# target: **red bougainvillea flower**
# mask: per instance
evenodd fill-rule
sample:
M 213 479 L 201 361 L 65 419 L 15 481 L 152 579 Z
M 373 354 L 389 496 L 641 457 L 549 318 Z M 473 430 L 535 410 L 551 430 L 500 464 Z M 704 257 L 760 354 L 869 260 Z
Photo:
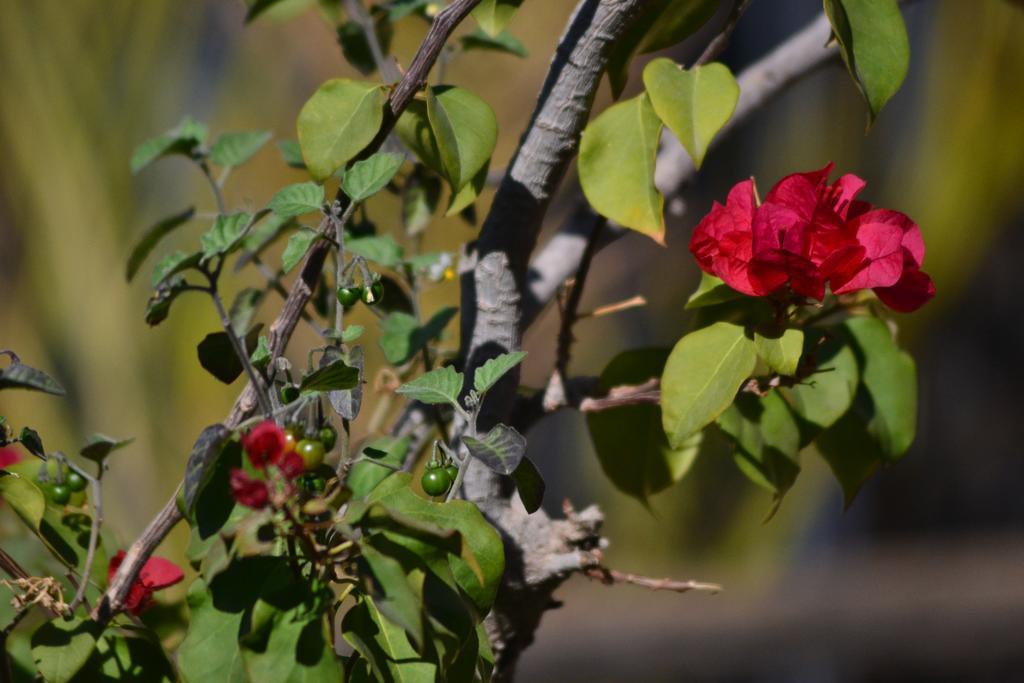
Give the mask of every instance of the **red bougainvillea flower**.
M 269 502 L 269 489 L 266 481 L 251 478 L 243 469 L 236 468 L 231 471 L 230 478 L 230 485 L 233 497 L 238 503 L 254 509 L 261 509 L 267 506 Z
M 277 424 L 270 420 L 266 420 L 255 427 L 247 434 L 242 437 L 242 444 L 255 468 L 264 470 L 268 465 L 277 463 L 285 452 L 286 444 L 286 436 L 284 432 Z
M 920 269 L 924 256 L 924 243 L 918 226 L 901 212 L 875 208 L 856 198 L 866 183 L 850 173 L 828 184 L 832 163 L 816 171 L 789 175 L 774 186 L 759 206 L 753 180 L 742 181 L 731 190 L 724 206 L 717 203 L 695 229 L 690 247 L 701 268 L 744 294 L 766 297 L 788 287 L 794 294 L 818 300 L 823 298 L 828 284 L 836 295 L 870 288 L 892 309 L 904 312 L 914 311 L 935 295 L 930 277 Z
M 22 459 L 21 454 L 16 449 L 9 447 L 2 447 L 0 450 L 0 468 L 8 467 L 8 466 L 19 463 Z
M 152 557 L 145 562 L 136 580 L 131 587 L 126 598 L 125 609 L 130 613 L 137 616 L 153 605 L 153 592 L 171 586 L 183 580 L 183 573 L 180 567 L 165 559 L 157 557 Z M 125 558 L 125 551 L 118 551 L 110 560 L 108 570 L 108 581 L 112 580 L 118 568 Z

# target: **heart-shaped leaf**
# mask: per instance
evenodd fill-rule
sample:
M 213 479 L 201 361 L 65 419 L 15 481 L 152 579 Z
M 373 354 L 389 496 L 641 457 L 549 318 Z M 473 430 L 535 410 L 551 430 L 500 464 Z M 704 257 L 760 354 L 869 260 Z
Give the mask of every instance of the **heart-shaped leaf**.
M 449 403 L 458 407 L 458 397 L 462 390 L 464 379 L 463 375 L 450 366 L 438 368 L 424 374 L 412 381 L 404 384 L 397 389 L 396 393 L 406 396 L 410 399 L 430 404 L 438 404 Z
M 219 136 L 212 146 L 210 152 L 210 160 L 215 164 L 227 167 L 237 167 L 247 162 L 271 139 L 272 133 L 268 131 L 257 131 L 253 132 L 243 132 L 225 133 Z
M 474 388 L 479 394 L 483 394 L 496 384 L 506 373 L 525 359 L 527 352 L 519 351 L 500 355 L 487 361 L 474 372 Z
M 669 59 L 661 58 L 652 61 L 644 68 L 643 77 L 647 92 L 655 111 L 688 151 L 696 167 L 700 168 L 712 139 L 732 115 L 739 97 L 739 87 L 728 68 L 718 62 L 684 70 Z
M 289 218 L 309 213 L 321 211 L 324 201 L 324 187 L 316 182 L 304 182 L 286 186 L 277 192 L 271 200 L 268 206 L 278 217 Z

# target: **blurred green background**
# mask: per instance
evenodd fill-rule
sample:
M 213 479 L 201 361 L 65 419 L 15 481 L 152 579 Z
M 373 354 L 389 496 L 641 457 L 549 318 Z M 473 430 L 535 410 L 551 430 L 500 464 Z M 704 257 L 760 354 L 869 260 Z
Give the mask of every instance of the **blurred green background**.
M 579 324 L 572 371 L 594 375 L 622 348 L 671 344 L 687 329 L 682 307 L 699 274 L 685 247 L 694 221 L 738 179 L 755 174 L 764 189 L 787 172 L 817 168 L 829 161 L 868 180 L 867 199 L 908 213 L 922 226 L 938 297 L 921 312 L 901 322 L 901 338 L 919 357 L 923 416 L 917 445 L 898 468 L 878 474 L 847 514 L 827 469 L 809 453 L 802 476 L 771 523 L 762 523 L 771 501 L 742 478 L 727 458 L 701 460 L 683 483 L 654 498 L 650 512 L 605 482 L 578 414 L 561 413 L 544 420 L 530 436 L 530 449 L 548 481 L 548 507 L 557 510 L 563 497 L 601 504 L 607 516 L 608 564 L 625 571 L 719 581 L 728 589 L 718 596 L 647 593 L 633 587 L 607 588 L 576 579 L 560 592 L 567 605 L 548 616 L 522 666 L 522 680 L 935 680 L 1021 680 L 1024 662 L 1017 640 L 1024 615 L 1024 473 L 1018 349 L 1024 342 L 1017 257 L 1024 244 L 1024 10 L 1005 0 L 928 0 L 906 8 L 913 57 L 907 82 L 866 137 L 864 108 L 846 73 L 836 64 L 798 83 L 713 152 L 688 198 L 689 214 L 670 226 L 666 250 L 640 237 L 623 239 L 596 258 L 582 309 L 643 294 L 649 307 Z M 266 129 L 292 139 L 297 110 L 323 79 L 356 73 L 344 63 L 330 27 L 312 10 L 243 27 L 244 5 L 226 0 L 7 0 L 0 27 L 0 344 L 54 375 L 70 390 L 66 400 L 24 392 L 0 394 L 0 415 L 40 429 L 49 448 L 74 452 L 93 431 L 137 439 L 114 459 L 105 495 L 107 525 L 127 545 L 174 490 L 193 440 L 203 426 L 222 419 L 242 385 L 223 386 L 198 366 L 194 345 L 218 326 L 213 308 L 201 298 L 182 298 L 168 321 L 153 330 L 145 326 L 146 276 L 126 286 L 123 266 L 132 243 L 146 226 L 189 205 L 211 212 L 214 203 L 198 171 L 177 157 L 132 178 L 127 162 L 134 145 L 192 115 L 219 131 Z M 569 0 L 527 0 L 511 27 L 531 51 L 528 59 L 478 52 L 450 63 L 446 79 L 479 93 L 497 111 L 501 134 L 493 167 L 507 163 L 531 109 L 555 44 L 574 3 Z M 812 19 L 821 4 L 807 0 L 757 0 L 722 57 L 736 72 Z M 303 179 L 269 145 L 227 184 L 231 206 L 262 206 L 280 186 Z M 557 314 L 550 310 L 527 335 L 526 384 L 542 386 L 552 367 Z M 425 248 L 455 250 L 477 232 L 459 219 L 437 220 L 426 237 Z M 397 32 L 392 51 L 407 65 L 427 27 L 410 19 Z M 395 201 L 385 198 L 370 207 L 375 222 L 401 239 Z M 292 359 L 301 363 L 314 338 L 301 327 L 292 345 Z M 454 282 L 429 292 L 428 311 L 457 296 Z M 167 241 L 164 251 L 198 239 L 201 221 Z M 554 230 L 573 205 L 569 199 L 553 204 L 548 229 Z M 179 558 L 186 536 L 180 528 L 160 552 Z M 269 323 L 278 301 L 270 297 L 259 318 Z M 246 276 L 229 280 L 229 293 L 253 282 Z M 671 53 L 683 60 L 701 46 L 693 44 Z M 603 86 L 597 107 L 610 101 Z

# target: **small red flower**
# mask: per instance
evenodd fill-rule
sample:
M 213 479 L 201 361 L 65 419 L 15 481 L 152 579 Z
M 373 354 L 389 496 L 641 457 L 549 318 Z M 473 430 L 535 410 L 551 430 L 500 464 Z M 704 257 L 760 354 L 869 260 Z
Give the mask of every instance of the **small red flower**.
M 10 447 L 2 447 L 0 450 L 0 468 L 4 468 L 21 462 L 22 456 L 20 452 L 14 448 Z
M 290 480 L 295 478 L 302 474 L 305 468 L 305 463 L 302 457 L 294 451 L 289 451 L 283 455 L 276 464 L 284 475 Z
M 283 430 L 271 420 L 267 420 L 258 425 L 242 438 L 242 444 L 254 466 L 258 469 L 265 469 L 268 464 L 276 464 L 286 449 L 286 436 Z
M 231 471 L 230 478 L 230 485 L 234 499 L 241 504 L 254 509 L 261 509 L 267 506 L 269 502 L 269 490 L 266 482 L 249 477 L 243 469 L 236 468 Z
M 725 206 L 716 203 L 695 229 L 690 247 L 702 270 L 716 276 L 736 290 L 752 296 L 768 296 L 788 286 L 793 293 L 821 301 L 828 285 L 837 295 L 872 288 L 882 301 L 897 311 L 914 311 L 935 295 L 930 277 L 920 269 L 924 256 L 924 246 L 919 227 L 903 213 L 874 207 L 856 198 L 865 185 L 863 180 L 848 173 L 829 185 L 827 179 L 833 168 L 832 163 L 817 171 L 793 174 L 782 179 L 768 193 L 763 204 L 757 205 L 753 180 L 740 182 L 730 191 Z
M 165 559 L 157 557 L 152 557 L 147 560 L 129 591 L 125 605 L 126 611 L 137 616 L 153 605 L 153 592 L 173 585 L 183 580 L 183 571 L 175 564 Z M 108 568 L 108 581 L 112 580 L 118 568 L 122 563 L 125 557 L 125 551 L 118 551 L 110 560 Z

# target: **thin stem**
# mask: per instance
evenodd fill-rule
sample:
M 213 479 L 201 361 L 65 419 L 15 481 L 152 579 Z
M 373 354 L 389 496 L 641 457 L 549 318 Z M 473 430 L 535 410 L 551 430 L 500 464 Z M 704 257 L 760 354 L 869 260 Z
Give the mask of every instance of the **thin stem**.
M 344 228 L 356 209 L 357 203 L 350 200 L 340 218 L 332 219 L 335 225 L 335 236 L 337 244 L 336 275 L 336 288 L 343 287 L 343 282 L 345 267 L 344 234 Z M 344 306 L 339 303 L 335 308 L 335 324 L 336 332 L 340 339 L 343 330 Z
M 752 0 L 734 0 L 729 16 L 719 33 L 711 41 L 693 65 L 700 66 L 710 62 L 723 52 L 728 45 L 731 36 L 743 14 L 750 4 Z
M 364 34 L 373 59 L 378 71 L 384 80 L 389 83 L 399 81 L 402 76 L 395 64 L 385 55 L 376 33 L 376 28 L 372 18 L 368 13 L 360 0 L 342 0 L 342 6 L 349 18 L 359 26 Z
M 238 337 L 233 327 L 229 316 L 217 289 L 216 282 L 211 276 L 209 293 L 217 309 L 223 327 L 256 392 L 256 397 L 261 410 L 267 418 L 271 417 L 274 411 L 268 399 L 267 392 L 261 377 L 256 371 L 241 341 Z
M 76 472 L 90 484 L 92 495 L 92 520 L 86 560 L 75 595 L 69 606 L 72 613 L 84 601 L 97 546 L 103 518 L 102 507 L 102 489 L 101 480 L 106 467 L 102 461 L 98 463 L 97 477 L 93 477 L 77 466 L 72 463 L 65 461 L 68 467 Z
M 217 205 L 219 214 L 226 214 L 226 206 L 221 187 L 213 177 L 209 166 L 205 160 L 197 162 L 209 184 Z

